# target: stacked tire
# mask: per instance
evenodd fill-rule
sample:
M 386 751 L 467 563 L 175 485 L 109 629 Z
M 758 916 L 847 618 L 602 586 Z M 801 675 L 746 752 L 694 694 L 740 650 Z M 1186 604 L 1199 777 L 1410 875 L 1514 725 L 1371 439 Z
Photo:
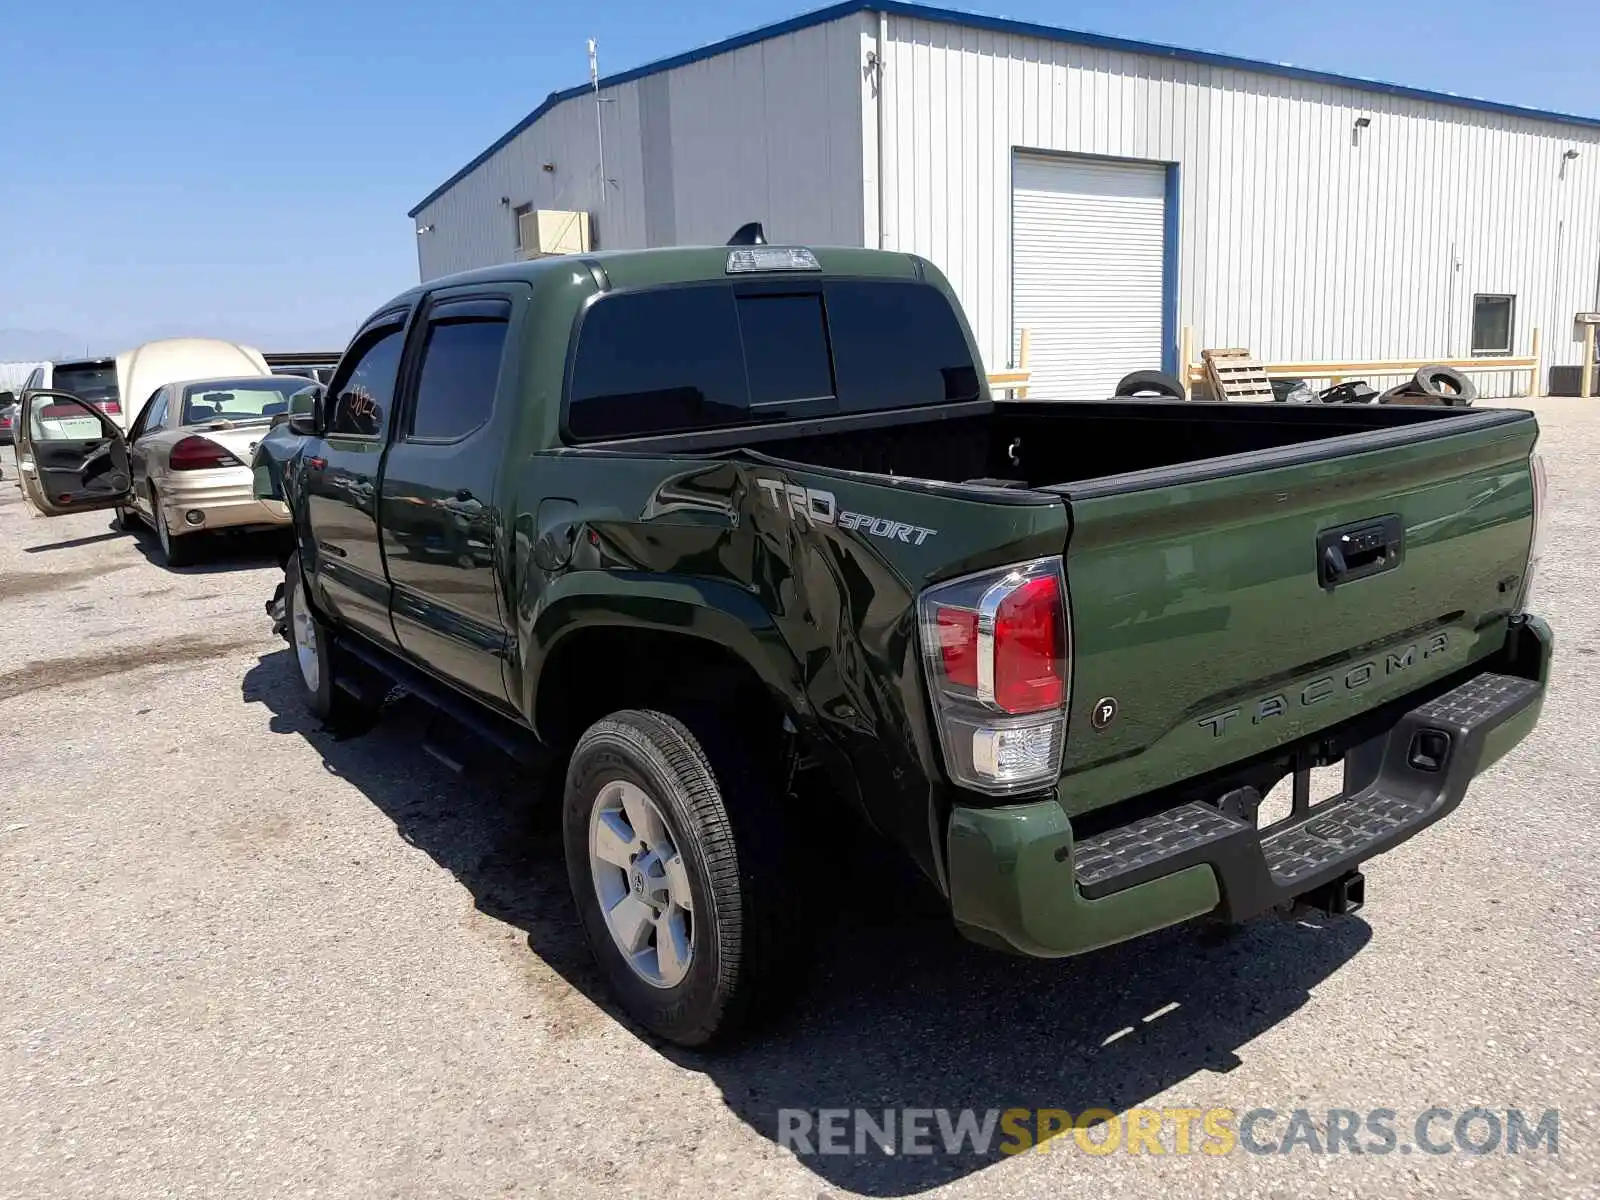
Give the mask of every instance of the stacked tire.
M 1411 380 L 1385 392 L 1377 398 L 1379 404 L 1426 404 L 1459 407 L 1471 405 L 1478 397 L 1475 385 L 1461 372 L 1444 365 L 1429 365 L 1418 369 Z

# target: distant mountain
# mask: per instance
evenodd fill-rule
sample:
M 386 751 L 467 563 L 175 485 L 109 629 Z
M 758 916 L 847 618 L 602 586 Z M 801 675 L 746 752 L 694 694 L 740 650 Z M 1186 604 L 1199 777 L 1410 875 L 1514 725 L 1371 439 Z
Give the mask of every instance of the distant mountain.
M 64 331 L 0 328 L 0 362 L 38 361 L 78 356 L 83 354 L 112 355 L 151 340 L 170 337 L 215 337 L 242 343 L 267 352 L 343 350 L 355 327 L 326 326 L 287 331 L 275 334 L 223 322 L 213 327 L 199 328 L 172 326 L 150 327 L 105 337 L 88 338 Z
M 86 341 L 79 336 L 59 330 L 40 330 L 0 328 L 0 362 L 19 361 L 36 361 L 84 353 Z

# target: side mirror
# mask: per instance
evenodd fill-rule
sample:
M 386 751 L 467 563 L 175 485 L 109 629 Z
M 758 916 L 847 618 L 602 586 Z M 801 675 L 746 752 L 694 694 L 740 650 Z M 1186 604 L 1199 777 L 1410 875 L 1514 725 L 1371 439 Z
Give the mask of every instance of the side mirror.
M 289 400 L 289 429 L 300 436 L 320 436 L 324 428 L 324 387 L 320 384 L 312 384 L 293 393 Z

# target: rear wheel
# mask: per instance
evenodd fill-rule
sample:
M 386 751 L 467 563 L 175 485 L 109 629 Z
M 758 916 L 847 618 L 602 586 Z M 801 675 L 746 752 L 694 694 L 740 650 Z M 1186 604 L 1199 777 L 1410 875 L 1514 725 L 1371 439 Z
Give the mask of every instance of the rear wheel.
M 150 493 L 153 524 L 164 563 L 169 568 L 176 568 L 188 565 L 194 561 L 196 535 L 180 536 L 174 535 L 170 529 L 159 500 L 158 494 L 152 486 Z
M 663 711 L 622 710 L 598 722 L 583 734 L 569 764 L 564 801 L 564 841 L 570 884 L 592 950 L 613 993 L 630 1016 L 648 1030 L 682 1046 L 700 1046 L 736 1033 L 767 1013 L 787 994 L 801 951 L 784 933 L 786 863 L 778 830 L 780 796 L 732 714 L 692 718 L 693 726 Z

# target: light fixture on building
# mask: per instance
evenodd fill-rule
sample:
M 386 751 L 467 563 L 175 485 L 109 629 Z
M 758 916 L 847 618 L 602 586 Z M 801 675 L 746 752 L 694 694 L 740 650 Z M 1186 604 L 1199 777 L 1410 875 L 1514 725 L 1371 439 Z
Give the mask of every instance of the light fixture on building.
M 556 169 L 556 164 L 553 162 L 546 162 L 542 164 L 542 170 L 547 173 L 554 173 Z
M 1371 118 L 1368 116 L 1360 116 L 1355 119 L 1352 131 L 1352 146 L 1359 146 L 1361 133 L 1365 129 L 1371 126 Z
M 1563 155 L 1560 169 L 1559 178 L 1563 180 L 1566 178 L 1568 164 L 1579 157 L 1580 153 L 1576 148 L 1568 148 Z
M 435 228 L 434 224 L 430 223 L 425 225 L 418 227 L 416 231 L 417 236 L 421 236 L 428 233 L 432 232 Z
M 502 196 L 499 200 L 500 205 L 503 207 L 510 207 L 510 198 L 507 196 Z

